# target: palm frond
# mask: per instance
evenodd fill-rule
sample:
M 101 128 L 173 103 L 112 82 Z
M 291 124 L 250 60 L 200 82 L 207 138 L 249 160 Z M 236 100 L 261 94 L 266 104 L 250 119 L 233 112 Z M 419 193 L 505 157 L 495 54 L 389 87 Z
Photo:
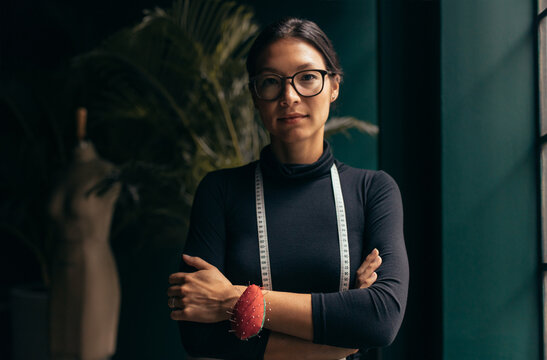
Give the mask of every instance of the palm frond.
M 115 147 L 120 166 L 119 180 L 138 189 L 140 197 L 149 200 L 141 202 L 139 215 L 167 213 L 169 208 L 181 212 L 180 204 L 184 204 L 184 212 L 188 213 L 192 196 L 200 180 L 207 172 L 223 167 L 237 166 L 258 158 L 260 150 L 268 143 L 268 135 L 257 116 L 247 87 L 248 79 L 245 66 L 245 56 L 258 30 L 251 10 L 232 1 L 212 0 L 176 0 L 170 9 L 157 8 L 146 12 L 141 23 L 130 29 L 124 29 L 108 38 L 99 48 L 78 58 L 75 63 L 85 76 L 89 97 L 90 127 L 103 137 L 107 136 L 106 147 Z M 374 136 L 379 131 L 375 125 L 349 117 L 329 119 L 325 128 L 326 136 L 353 128 Z M 165 204 L 151 196 L 158 187 L 174 193 L 156 195 L 161 199 L 178 199 L 179 203 Z M 125 126 L 132 126 L 131 132 L 133 140 L 116 141 Z
M 333 135 L 341 132 L 348 135 L 348 129 L 355 129 L 362 133 L 365 133 L 371 136 L 375 136 L 378 134 L 379 130 L 378 126 L 369 122 L 363 121 L 353 117 L 349 116 L 343 117 L 337 117 L 331 118 L 326 122 L 325 127 L 325 137 L 329 138 Z

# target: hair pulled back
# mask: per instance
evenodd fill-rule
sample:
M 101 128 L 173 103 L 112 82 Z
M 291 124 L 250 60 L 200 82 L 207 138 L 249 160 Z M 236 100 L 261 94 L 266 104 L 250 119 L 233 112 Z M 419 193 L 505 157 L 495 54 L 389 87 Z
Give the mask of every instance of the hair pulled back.
M 282 39 L 294 38 L 299 39 L 308 43 L 318 50 L 323 56 L 328 71 L 341 77 L 343 73 L 338 57 L 331 42 L 327 36 L 314 21 L 290 17 L 285 17 L 265 27 L 255 40 L 249 51 L 246 63 L 247 71 L 250 77 L 257 75 L 257 62 L 258 58 L 265 48 L 276 41 Z

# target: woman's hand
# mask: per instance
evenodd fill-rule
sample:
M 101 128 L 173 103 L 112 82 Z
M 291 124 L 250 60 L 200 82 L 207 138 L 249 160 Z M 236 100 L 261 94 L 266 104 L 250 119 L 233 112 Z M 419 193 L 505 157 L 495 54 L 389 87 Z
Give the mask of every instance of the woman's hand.
M 368 255 L 363 263 L 358 269 L 356 273 L 356 277 L 355 286 L 356 289 L 361 289 L 370 287 L 377 279 L 377 274 L 375 271 L 381 266 L 382 260 L 377 249 L 373 249 L 371 253 Z
M 241 294 L 237 289 L 217 268 L 198 257 L 192 257 L 187 255 L 183 255 L 183 260 L 189 265 L 199 270 L 192 273 L 179 272 L 169 275 L 169 284 L 174 284 L 169 287 L 167 293 L 168 297 L 168 306 L 173 309 L 170 316 L 174 320 L 181 320 L 205 323 L 212 323 L 229 319 L 228 311 L 233 307 Z

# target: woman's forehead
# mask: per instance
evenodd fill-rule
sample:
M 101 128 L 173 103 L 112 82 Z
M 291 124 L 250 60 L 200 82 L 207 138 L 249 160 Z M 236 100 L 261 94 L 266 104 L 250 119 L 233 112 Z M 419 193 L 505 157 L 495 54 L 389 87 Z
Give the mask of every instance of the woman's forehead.
M 257 60 L 257 67 L 258 73 L 266 71 L 271 71 L 286 75 L 290 75 L 295 72 L 306 69 L 325 69 L 326 67 L 322 54 L 314 47 L 305 41 L 293 38 L 278 40 L 268 45 L 261 53 Z

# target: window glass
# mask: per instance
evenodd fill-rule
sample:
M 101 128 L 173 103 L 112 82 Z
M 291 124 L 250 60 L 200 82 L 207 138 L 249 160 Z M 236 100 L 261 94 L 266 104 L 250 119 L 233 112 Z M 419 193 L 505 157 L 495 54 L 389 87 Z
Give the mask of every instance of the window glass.
M 547 264 L 547 143 L 544 143 L 542 147 L 541 156 L 541 207 L 542 231 L 543 253 L 543 262 Z
M 540 23 L 539 34 L 539 88 L 540 110 L 541 131 L 541 135 L 547 134 L 547 17 L 544 17 Z M 547 3 L 547 0 L 542 0 L 546 3 Z

